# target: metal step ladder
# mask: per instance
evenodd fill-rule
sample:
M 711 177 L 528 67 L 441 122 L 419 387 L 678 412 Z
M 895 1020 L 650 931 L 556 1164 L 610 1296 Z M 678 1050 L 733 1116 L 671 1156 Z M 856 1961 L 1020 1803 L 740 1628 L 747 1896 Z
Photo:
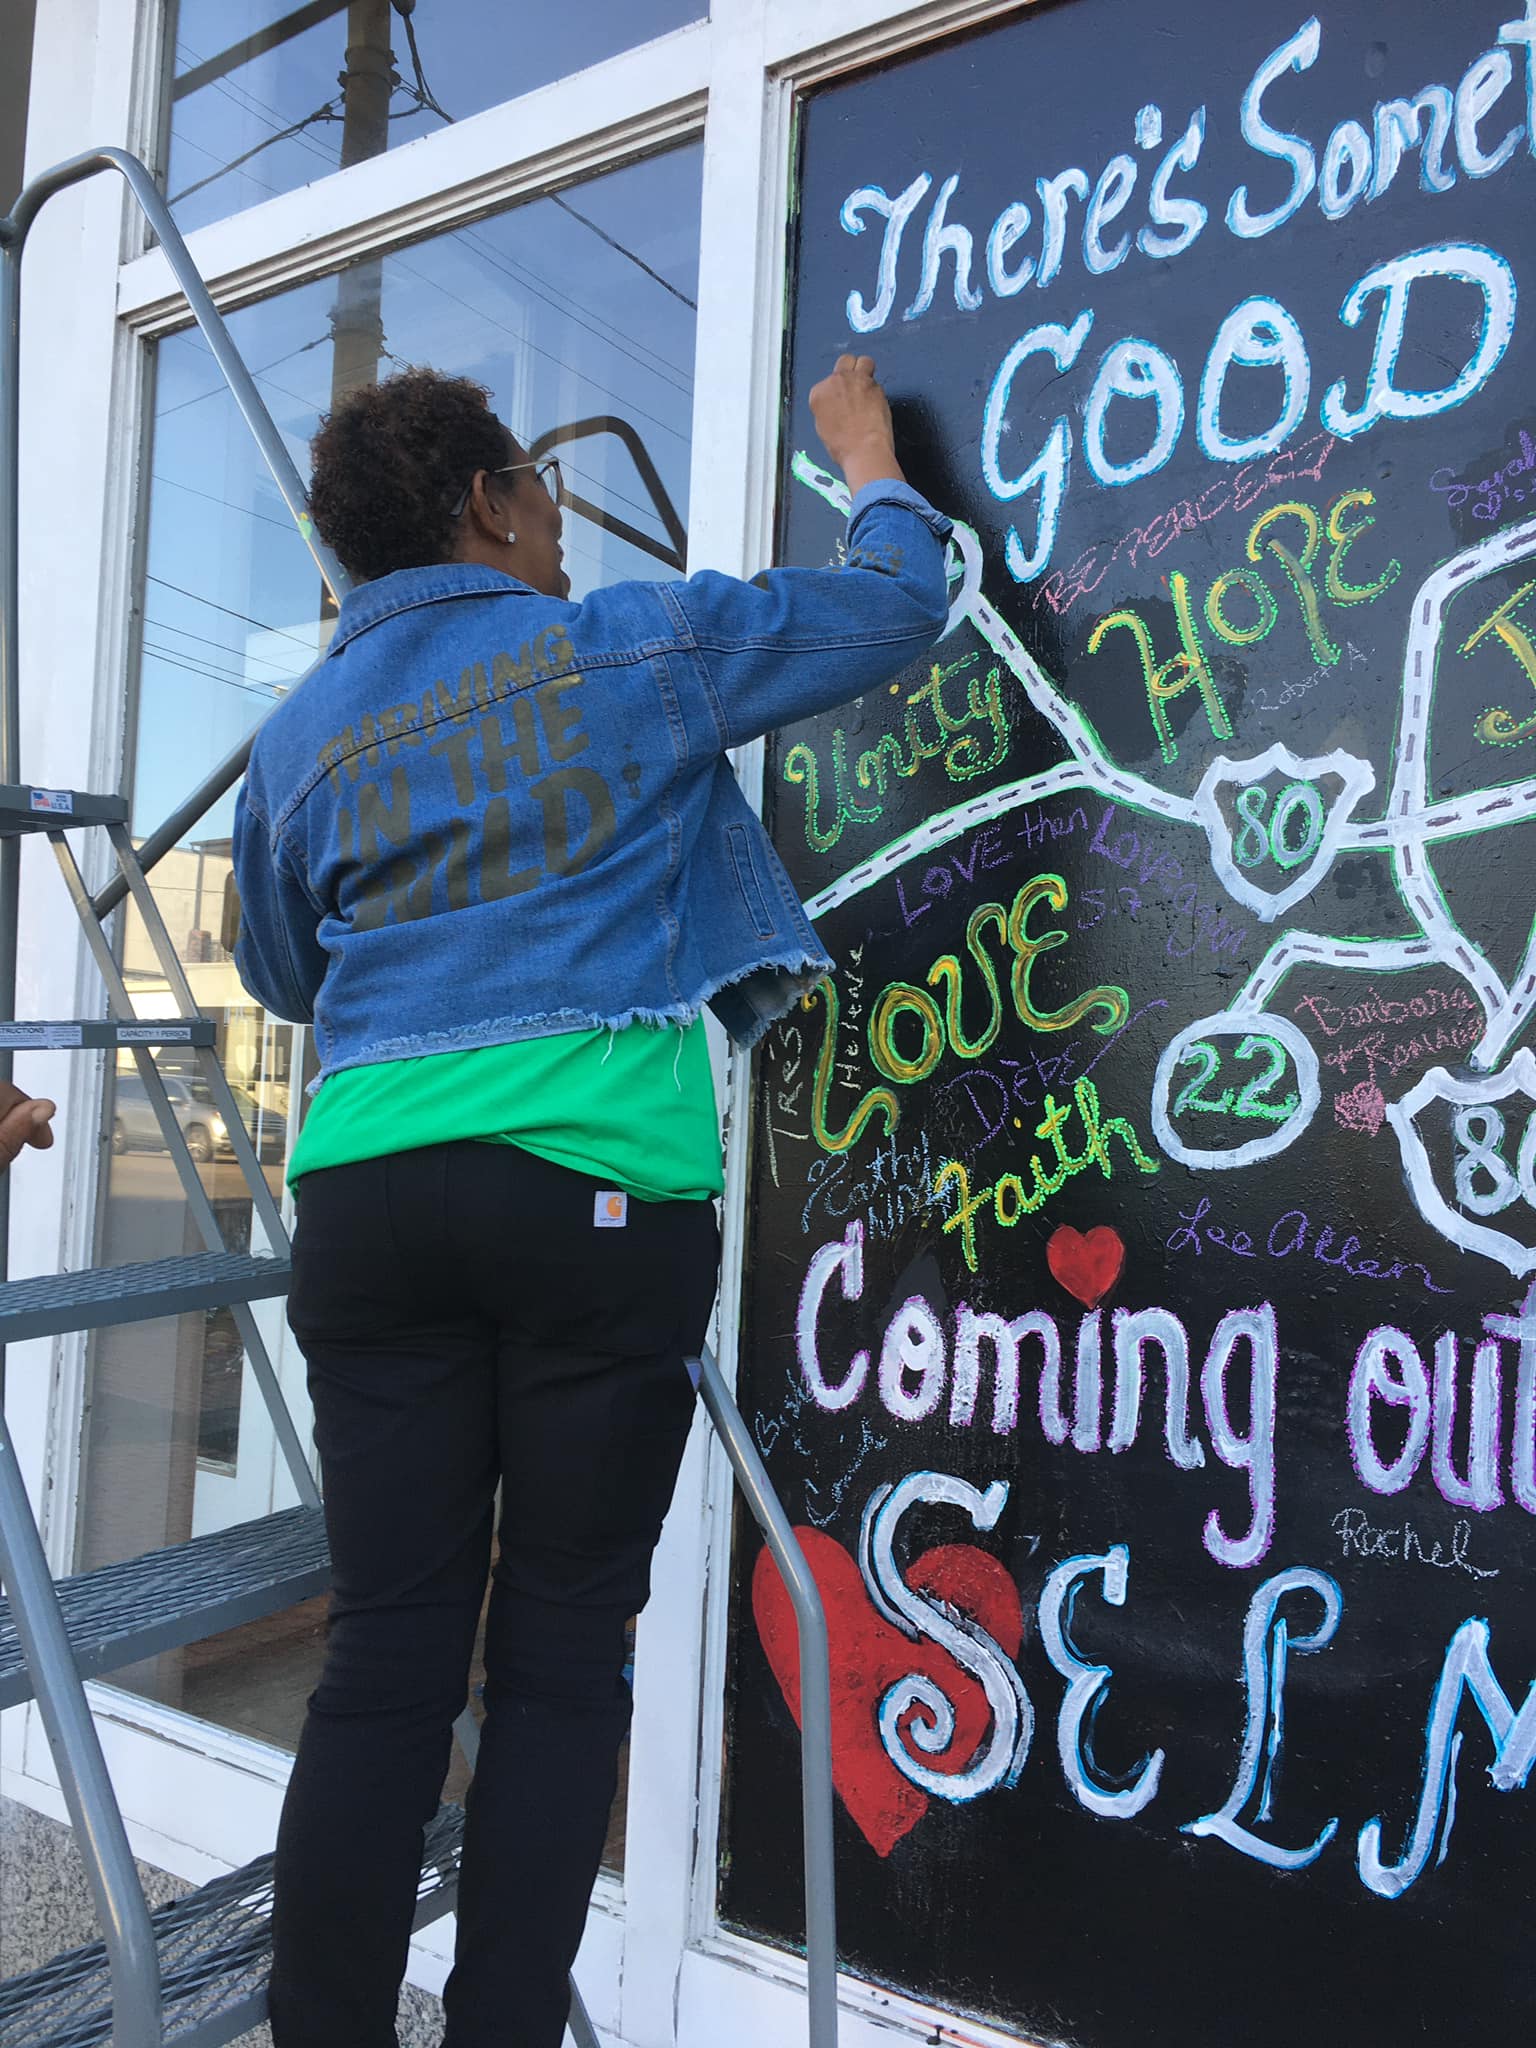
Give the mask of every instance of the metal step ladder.
M 126 152 L 108 148 L 73 158 L 32 181 L 0 224 L 0 1012 L 14 1007 L 21 837 L 46 836 L 106 992 L 108 1016 L 62 1022 L 0 1020 L 0 1078 L 9 1078 L 15 1049 L 130 1050 L 205 1249 L 199 1254 L 12 1282 L 5 1279 L 10 1181 L 0 1174 L 0 1709 L 34 1700 L 46 1732 L 104 1937 L 0 1986 L 0 2048 L 216 2048 L 263 2019 L 270 1957 L 271 1856 L 149 1912 L 85 1692 L 86 1679 L 273 1613 L 325 1591 L 330 1573 L 318 1489 L 252 1306 L 286 1293 L 290 1272 L 287 1232 L 216 1053 L 213 1021 L 201 1014 L 147 881 L 147 871 L 243 773 L 250 742 L 233 751 L 136 850 L 121 796 L 34 787 L 19 779 L 18 590 L 19 281 L 23 243 L 43 204 L 60 190 L 107 169 L 120 174 L 153 230 L 209 347 L 328 586 L 339 601 L 347 579 L 310 524 L 303 485 L 146 166 Z M 212 1307 L 230 1306 L 300 1503 L 295 1509 L 55 1583 L 3 1414 L 4 1344 Z M 790 1591 L 800 1632 L 810 2048 L 835 2048 L 837 2027 L 829 1665 L 825 1622 L 815 1582 L 718 1367 L 707 1351 L 693 1365 L 703 1405 Z M 229 1251 L 153 1055 L 168 1045 L 189 1050 L 218 1110 L 269 1250 Z M 135 904 L 177 1008 L 172 1019 L 138 1019 L 103 921 L 126 898 Z M 415 1922 L 418 1928 L 453 1909 L 464 1815 L 445 1804 L 427 1831 Z M 92 896 L 69 836 L 104 832 L 116 862 L 116 876 Z M 573 1981 L 570 2030 L 580 2048 L 601 2048 Z M 686 539 L 674 512 L 669 529 L 680 565 Z M 459 1734 L 473 1762 L 474 1725 L 466 1713 Z

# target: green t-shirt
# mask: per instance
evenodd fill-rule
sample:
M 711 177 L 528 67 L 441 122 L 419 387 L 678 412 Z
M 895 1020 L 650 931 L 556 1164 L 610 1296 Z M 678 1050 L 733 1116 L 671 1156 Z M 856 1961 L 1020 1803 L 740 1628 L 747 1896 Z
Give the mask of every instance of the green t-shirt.
M 684 1029 L 634 1026 L 616 1032 L 601 1028 L 343 1069 L 323 1082 L 308 1112 L 288 1169 L 289 1181 L 315 1170 L 462 1139 L 509 1143 L 643 1200 L 707 1199 L 723 1191 L 719 1125 L 703 1018 Z

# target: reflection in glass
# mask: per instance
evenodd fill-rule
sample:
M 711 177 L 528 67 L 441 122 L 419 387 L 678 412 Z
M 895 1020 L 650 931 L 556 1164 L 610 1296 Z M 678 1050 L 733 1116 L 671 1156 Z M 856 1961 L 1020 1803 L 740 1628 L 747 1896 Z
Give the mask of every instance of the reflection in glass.
M 167 191 L 184 232 L 581 70 L 705 16 L 708 0 L 582 0 L 579 6 L 515 5 L 501 0 L 271 0 L 183 0 L 175 7 Z
M 687 510 L 701 152 L 688 146 L 262 302 L 233 315 L 229 325 L 302 472 L 317 420 L 344 392 L 403 363 L 428 363 L 484 382 L 500 415 L 526 445 L 557 444 L 568 504 L 563 545 L 574 598 L 626 576 L 667 577 Z M 158 344 L 135 763 L 134 834 L 145 836 L 311 666 L 329 638 L 333 607 L 195 328 Z M 292 1496 L 227 1310 L 101 1332 L 94 1345 L 79 1541 L 82 1568 L 115 1560 L 289 1506 Z M 241 989 L 229 954 L 231 793 L 151 873 L 156 896 L 201 1008 L 216 1020 L 219 1053 L 274 1193 L 303 1108 L 308 1034 L 260 1012 Z M 137 1690 L 275 1741 L 293 1741 L 320 1650 L 315 1614 L 259 1624 L 260 1656 L 248 1632 L 163 1657 L 125 1677 Z M 127 1059 L 103 1108 L 109 1156 L 101 1258 L 109 1264 L 200 1249 L 169 1157 Z M 230 1248 L 251 1247 L 251 1205 L 192 1063 L 167 1052 L 160 1063 Z M 126 978 L 141 1015 L 166 1015 L 174 1006 L 141 924 L 128 912 L 121 937 Z M 307 1441 L 302 1363 L 289 1343 L 278 1368 Z M 260 1311 L 277 1352 L 281 1306 Z M 618 424 L 568 437 L 567 428 L 605 419 Z

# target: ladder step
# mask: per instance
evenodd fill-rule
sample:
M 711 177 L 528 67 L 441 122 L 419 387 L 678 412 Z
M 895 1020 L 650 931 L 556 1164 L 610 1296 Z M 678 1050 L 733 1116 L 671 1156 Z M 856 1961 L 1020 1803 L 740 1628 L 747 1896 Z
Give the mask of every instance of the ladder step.
M 273 1858 L 268 1855 L 156 1911 L 152 1917 L 158 1945 L 165 2005 L 163 2037 L 177 2048 L 217 2048 L 259 2024 L 265 2014 L 269 1956 Z M 0 1983 L 0 2048 L 108 2048 L 112 2035 L 110 1982 L 103 1943 L 96 1943 L 61 1956 L 36 1971 Z M 444 1805 L 427 1828 L 415 1924 L 418 1929 L 452 1909 L 455 1897 L 464 1818 L 460 1808 Z
M 124 797 L 61 789 L 45 789 L 27 785 L 0 784 L 0 837 L 65 828 L 128 822 L 128 807 Z
M 0 1021 L 0 1049 L 111 1049 L 120 1047 L 183 1045 L 211 1048 L 216 1043 L 215 1024 L 209 1017 L 132 1021 L 101 1019 L 70 1021 Z
M 81 1676 L 89 1678 L 277 1612 L 326 1590 L 331 1576 L 322 1512 L 300 1507 L 58 1582 L 56 1591 Z M 8 1600 L 0 1597 L 0 1710 L 23 1702 L 33 1690 Z
M 33 1278 L 0 1285 L 0 1343 L 124 1323 L 281 1295 L 287 1290 L 292 1269 L 287 1259 L 222 1252 L 197 1254 Z

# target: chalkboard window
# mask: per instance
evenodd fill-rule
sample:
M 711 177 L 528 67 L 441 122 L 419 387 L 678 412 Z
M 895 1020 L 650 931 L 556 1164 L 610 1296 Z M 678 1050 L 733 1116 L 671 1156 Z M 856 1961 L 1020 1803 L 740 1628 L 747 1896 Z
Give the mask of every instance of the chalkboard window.
M 1536 1877 L 1531 1566 L 1536 1557 L 1536 329 L 1536 20 L 1502 0 L 1445 8 L 1334 0 L 1306 19 L 1194 0 L 1076 0 L 1033 8 L 805 95 L 799 110 L 778 558 L 833 562 L 847 503 L 822 468 L 805 396 L 840 347 L 870 351 L 888 384 L 910 477 L 955 519 L 952 627 L 925 660 L 875 693 L 777 736 L 764 771 L 772 832 L 839 968 L 764 1044 L 755 1067 L 739 1390 L 821 1584 L 832 1628 L 843 1961 L 853 1973 L 1033 2040 L 1095 2048 L 1529 2039 L 1536 2011 L 1522 1922 Z M 727 1924 L 771 1943 L 799 1940 L 793 1624 L 779 1582 L 747 1525 L 738 1530 L 719 1907 Z

